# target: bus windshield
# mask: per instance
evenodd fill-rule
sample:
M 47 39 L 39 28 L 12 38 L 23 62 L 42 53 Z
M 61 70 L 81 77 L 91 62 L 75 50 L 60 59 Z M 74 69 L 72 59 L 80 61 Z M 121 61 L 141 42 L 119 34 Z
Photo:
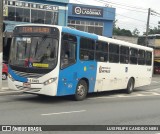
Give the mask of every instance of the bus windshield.
M 9 59 L 10 65 L 22 67 L 29 68 L 36 68 L 51 69 L 55 68 L 56 64 L 57 64 L 58 46 L 58 40 L 45 36 L 41 36 L 43 37 L 14 37 L 12 43 L 11 47 L 10 60 Z

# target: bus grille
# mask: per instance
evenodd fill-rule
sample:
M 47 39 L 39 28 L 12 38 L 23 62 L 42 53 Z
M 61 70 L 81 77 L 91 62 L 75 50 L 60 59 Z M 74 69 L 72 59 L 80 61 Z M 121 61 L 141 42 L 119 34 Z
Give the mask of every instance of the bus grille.
M 32 89 L 25 88 L 21 86 L 16 85 L 17 89 L 18 89 L 24 92 L 26 91 L 35 92 L 39 92 L 40 90 L 40 88 L 30 88 Z
M 15 74 L 16 74 L 22 77 L 31 78 L 38 78 L 43 76 L 44 74 L 31 73 L 21 72 L 13 70 Z

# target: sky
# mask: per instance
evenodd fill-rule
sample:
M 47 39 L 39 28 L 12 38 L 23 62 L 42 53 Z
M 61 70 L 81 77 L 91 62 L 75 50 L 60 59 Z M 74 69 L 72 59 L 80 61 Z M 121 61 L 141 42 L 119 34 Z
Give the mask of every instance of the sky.
M 148 9 L 150 8 L 158 13 L 159 13 L 159 15 L 151 15 L 150 18 L 150 28 L 153 28 L 158 26 L 158 21 L 160 21 L 160 4 L 160 0 L 122 0 L 84 0 L 70 0 L 70 3 L 85 4 L 89 5 L 102 6 L 107 6 L 111 7 L 116 8 L 116 18 L 117 22 L 116 25 L 122 29 L 125 28 L 123 29 L 131 30 L 131 33 L 136 27 L 140 32 L 140 34 L 144 34 L 142 33 L 146 31 L 147 18 L 148 14 Z

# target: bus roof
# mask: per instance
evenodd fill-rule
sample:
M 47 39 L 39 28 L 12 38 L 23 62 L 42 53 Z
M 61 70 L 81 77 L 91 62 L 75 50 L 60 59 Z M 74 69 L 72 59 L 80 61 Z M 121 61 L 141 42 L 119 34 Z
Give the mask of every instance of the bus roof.
M 37 24 L 23 24 L 21 25 L 16 25 L 19 26 L 41 26 L 52 27 L 56 27 L 61 30 L 63 31 L 61 32 L 71 33 L 69 34 L 77 35 L 89 38 L 96 40 L 105 41 L 109 43 L 112 43 L 126 46 L 131 47 L 132 47 L 145 50 L 152 51 L 153 51 L 153 49 L 148 47 L 143 46 L 135 44 L 120 40 L 115 39 L 102 36 L 90 33 L 89 33 L 75 29 L 69 27 L 61 26 L 53 25 Z M 160 35 L 160 34 L 156 34 L 159 35 Z
M 68 33 L 81 36 L 89 38 L 96 40 L 98 40 L 98 35 L 90 33 L 89 33 L 82 31 L 72 28 L 68 27 L 62 27 L 62 31 Z
M 153 48 L 148 47 L 136 44 L 131 43 L 124 41 L 110 38 L 101 36 L 99 36 L 99 40 L 108 42 L 109 43 L 117 44 L 125 46 L 132 47 L 145 50 L 152 51 L 153 51 Z

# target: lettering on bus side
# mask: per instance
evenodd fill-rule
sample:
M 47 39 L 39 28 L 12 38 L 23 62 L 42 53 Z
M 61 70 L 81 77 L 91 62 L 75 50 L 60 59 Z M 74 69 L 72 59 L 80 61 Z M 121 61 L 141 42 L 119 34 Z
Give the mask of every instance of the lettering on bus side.
M 104 67 L 100 66 L 99 69 L 99 73 L 110 73 L 111 72 L 111 68 L 109 67 Z
M 147 72 L 148 70 L 150 73 L 151 69 L 152 68 L 147 68 Z

